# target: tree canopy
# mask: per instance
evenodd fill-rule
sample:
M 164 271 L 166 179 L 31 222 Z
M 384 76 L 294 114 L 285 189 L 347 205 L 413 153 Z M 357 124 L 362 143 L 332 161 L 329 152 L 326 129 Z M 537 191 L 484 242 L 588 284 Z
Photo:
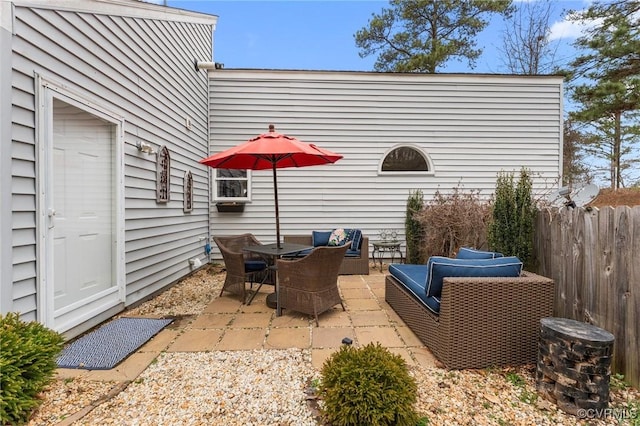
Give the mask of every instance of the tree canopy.
M 571 98 L 579 105 L 577 110 L 569 115 L 576 122 L 580 122 L 588 126 L 593 135 L 585 149 L 588 153 L 608 161 L 611 187 L 618 188 L 624 185 L 625 171 L 638 170 L 637 146 L 640 142 L 639 114 L 640 110 L 640 0 L 621 1 L 593 3 L 585 12 L 573 12 L 568 15 L 570 20 L 589 25 L 582 36 L 576 40 L 575 45 L 582 53 L 570 65 Z M 631 180 L 640 178 L 632 175 Z
M 471 68 L 475 68 L 475 63 L 483 50 L 477 47 L 475 37 L 488 25 L 490 15 L 495 13 L 504 14 L 510 13 L 512 0 L 391 0 L 388 8 L 384 8 L 380 14 L 373 14 L 366 27 L 358 31 L 355 35 L 356 46 L 360 48 L 360 57 L 378 54 L 374 67 L 375 71 L 415 72 L 434 73 L 451 59 L 466 60 Z

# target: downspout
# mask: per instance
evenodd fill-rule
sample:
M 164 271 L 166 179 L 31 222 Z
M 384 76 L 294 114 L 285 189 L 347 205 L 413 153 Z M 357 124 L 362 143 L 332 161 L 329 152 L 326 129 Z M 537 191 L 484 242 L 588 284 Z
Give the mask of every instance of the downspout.
M 212 200 L 212 194 L 214 182 L 212 173 L 217 171 L 207 166 L 208 172 L 208 187 L 207 196 L 208 216 L 207 237 L 204 249 L 207 259 L 207 263 L 212 263 L 212 244 L 213 240 L 212 227 L 212 216 L 211 212 Z M 207 141 L 207 157 L 212 152 L 211 129 L 211 104 L 210 95 L 211 87 L 210 80 L 213 75 L 213 71 L 207 69 L 206 90 L 206 102 L 207 108 L 206 112 L 207 116 L 207 129 L 206 133 Z M 216 24 L 213 24 L 211 28 L 211 61 L 215 60 L 214 52 L 215 42 L 214 36 L 216 28 Z

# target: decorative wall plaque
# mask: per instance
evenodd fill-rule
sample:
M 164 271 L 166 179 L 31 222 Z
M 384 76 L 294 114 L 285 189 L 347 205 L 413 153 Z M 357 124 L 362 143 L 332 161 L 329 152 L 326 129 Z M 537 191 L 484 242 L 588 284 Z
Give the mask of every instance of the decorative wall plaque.
M 157 155 L 157 166 L 156 189 L 156 201 L 159 203 L 167 203 L 170 199 L 170 154 L 168 149 L 166 146 L 162 146 Z
M 183 198 L 184 202 L 183 207 L 184 212 L 191 212 L 193 208 L 193 179 L 192 174 L 189 170 L 185 172 L 183 187 Z

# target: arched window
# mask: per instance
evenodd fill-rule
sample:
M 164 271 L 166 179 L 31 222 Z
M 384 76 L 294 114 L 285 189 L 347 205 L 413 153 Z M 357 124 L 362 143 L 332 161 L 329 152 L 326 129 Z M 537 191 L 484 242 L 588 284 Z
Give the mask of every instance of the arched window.
M 394 147 L 386 153 L 381 163 L 380 168 L 380 173 L 433 173 L 433 168 L 429 157 L 420 149 L 416 147 L 407 145 L 403 145 Z

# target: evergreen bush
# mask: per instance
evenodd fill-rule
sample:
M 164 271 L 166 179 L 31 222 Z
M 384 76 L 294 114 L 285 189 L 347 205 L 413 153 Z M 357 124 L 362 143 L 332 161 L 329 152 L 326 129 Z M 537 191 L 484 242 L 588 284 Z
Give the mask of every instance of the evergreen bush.
M 319 389 L 323 401 L 322 410 L 326 420 L 333 426 L 366 425 L 372 426 L 391 425 L 410 425 L 415 426 L 418 422 L 418 417 L 413 407 L 417 399 L 417 386 L 415 380 L 410 376 L 405 362 L 401 356 L 393 354 L 379 344 L 370 344 L 360 348 L 344 345 L 323 364 Z
M 62 349 L 64 341 L 62 335 L 49 329 L 37 322 L 23 322 L 17 313 L 9 313 L 5 316 L 0 315 L 0 425 L 26 423 L 33 409 L 37 407 L 39 403 L 37 396 L 52 379 L 56 368 L 56 358 Z
M 411 192 L 407 201 L 405 221 L 405 233 L 407 252 L 406 258 L 406 263 L 415 264 L 424 263 L 421 247 L 421 244 L 423 236 L 423 229 L 421 223 L 415 216 L 423 209 L 423 194 L 421 190 L 416 190 Z
M 523 167 L 520 172 L 519 178 L 516 183 L 513 173 L 502 172 L 498 174 L 492 212 L 492 219 L 489 226 L 488 235 L 489 244 L 491 249 L 510 256 L 517 256 L 526 266 L 530 266 L 533 249 L 534 225 L 537 212 L 532 196 L 532 181 L 529 170 Z

